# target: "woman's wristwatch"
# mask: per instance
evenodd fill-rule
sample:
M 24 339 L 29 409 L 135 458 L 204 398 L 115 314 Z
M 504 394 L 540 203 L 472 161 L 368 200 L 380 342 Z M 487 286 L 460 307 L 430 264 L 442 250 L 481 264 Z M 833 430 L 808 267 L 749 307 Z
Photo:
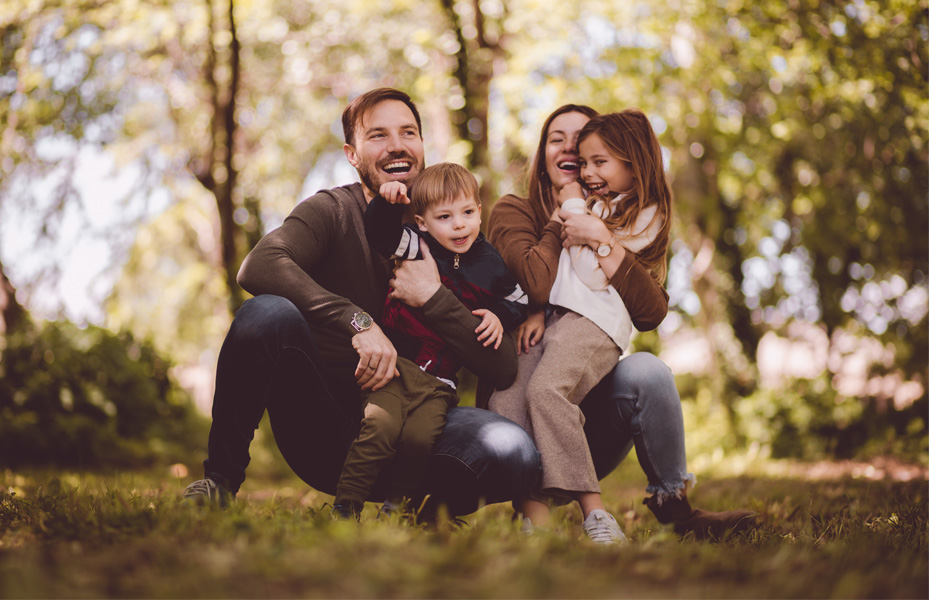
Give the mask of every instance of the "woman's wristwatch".
M 597 248 L 596 252 L 599 257 L 605 257 L 609 256 L 614 246 L 615 242 L 615 238 L 611 236 L 608 242 L 601 242 Z

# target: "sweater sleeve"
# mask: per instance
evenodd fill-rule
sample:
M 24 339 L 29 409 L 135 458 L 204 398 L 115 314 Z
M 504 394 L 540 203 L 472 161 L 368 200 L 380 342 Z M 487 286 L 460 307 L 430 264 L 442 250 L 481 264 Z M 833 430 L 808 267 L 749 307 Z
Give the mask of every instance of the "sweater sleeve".
M 364 215 L 364 222 L 365 234 L 372 247 L 385 258 L 398 258 L 406 260 L 417 260 L 422 259 L 419 242 L 420 236 L 418 231 L 413 227 L 402 222 L 407 206 L 400 204 L 391 204 L 378 194 L 369 203 Z
M 474 332 L 481 320 L 470 312 L 457 298 L 451 290 L 441 285 L 439 289 L 421 308 L 422 313 L 431 329 L 440 336 L 461 361 L 463 365 L 480 378 L 486 378 L 491 385 L 498 389 L 504 389 L 510 386 L 515 379 L 517 371 L 517 360 L 515 343 L 511 335 L 505 335 L 500 347 L 494 351 L 492 346 L 484 347 Z
M 530 306 L 536 308 L 546 306 L 557 271 L 561 248 L 561 224 L 549 220 L 539 232 L 528 200 L 510 195 L 501 198 L 494 206 L 488 222 L 488 239 L 502 256 L 509 269 L 528 296 Z
M 333 236 L 339 235 L 340 228 L 334 200 L 321 194 L 298 204 L 279 228 L 265 235 L 245 258 L 237 276 L 238 285 L 253 295 L 270 294 L 281 296 L 293 302 L 310 322 L 318 326 L 340 328 L 351 335 L 351 316 L 361 309 L 347 298 L 329 291 L 309 275 L 320 261 L 324 260 Z
M 668 295 L 666 291 L 638 261 L 634 253 L 628 251 L 611 279 L 610 284 L 616 288 L 629 313 L 635 328 L 640 331 L 647 331 L 655 329 L 662 322 L 668 311 Z

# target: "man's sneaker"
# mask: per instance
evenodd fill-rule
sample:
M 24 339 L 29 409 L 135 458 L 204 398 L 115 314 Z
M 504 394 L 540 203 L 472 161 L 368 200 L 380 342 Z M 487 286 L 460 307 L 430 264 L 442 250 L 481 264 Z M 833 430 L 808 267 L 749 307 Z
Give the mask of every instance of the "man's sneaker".
M 596 509 L 591 511 L 583 523 L 583 527 L 586 534 L 594 543 L 603 544 L 627 543 L 627 540 L 615 519 L 612 515 L 603 510 Z
M 193 501 L 200 505 L 215 505 L 225 509 L 231 502 L 235 500 L 235 495 L 230 492 L 225 488 L 210 478 L 205 478 L 189 484 L 183 494 L 183 499 Z

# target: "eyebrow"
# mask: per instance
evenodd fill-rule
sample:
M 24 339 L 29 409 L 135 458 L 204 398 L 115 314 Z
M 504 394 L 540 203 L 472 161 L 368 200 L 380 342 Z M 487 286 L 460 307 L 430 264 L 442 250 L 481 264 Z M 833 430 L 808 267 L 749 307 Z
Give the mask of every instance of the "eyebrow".
M 364 130 L 364 135 L 370 135 L 371 133 L 388 131 L 387 130 L 391 128 L 387 126 L 374 126 Z M 411 130 L 418 133 L 419 130 L 415 123 L 411 122 L 403 124 L 398 127 L 401 131 Z

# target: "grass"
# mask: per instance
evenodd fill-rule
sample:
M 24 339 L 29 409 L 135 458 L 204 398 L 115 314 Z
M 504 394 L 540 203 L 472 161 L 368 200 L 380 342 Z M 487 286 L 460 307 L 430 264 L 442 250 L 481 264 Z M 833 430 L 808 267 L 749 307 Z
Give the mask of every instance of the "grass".
M 161 473 L 112 474 L 0 473 L 0 596 L 20 598 L 175 597 L 538 598 L 929 598 L 927 483 L 924 479 L 901 482 L 848 477 L 812 480 L 796 477 L 802 469 L 757 468 L 750 476 L 704 478 L 691 495 L 695 505 L 712 510 L 747 506 L 759 512 L 764 523 L 755 531 L 715 543 L 682 540 L 657 522 L 641 503 L 645 481 L 633 459 L 604 481 L 605 500 L 632 542 L 626 547 L 595 547 L 581 537 L 579 511 L 571 506 L 557 511 L 552 530 L 527 538 L 519 533 L 508 506 L 492 505 L 468 517 L 466 526 L 456 527 L 447 522 L 431 527 L 375 520 L 376 505 L 367 505 L 361 524 L 332 521 L 325 503 L 332 500 L 292 478 L 248 479 L 235 506 L 224 512 L 179 502 L 180 493 L 191 478 L 177 479 Z

